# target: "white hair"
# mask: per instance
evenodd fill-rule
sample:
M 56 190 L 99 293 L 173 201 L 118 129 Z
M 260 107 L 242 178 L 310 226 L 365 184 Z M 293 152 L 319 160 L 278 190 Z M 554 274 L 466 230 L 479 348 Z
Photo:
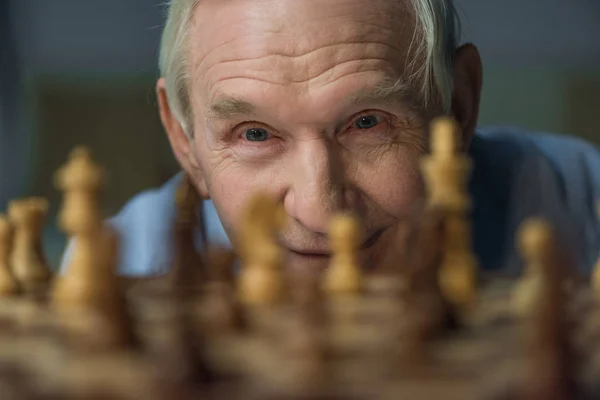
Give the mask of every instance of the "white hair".
M 444 112 L 449 112 L 453 88 L 453 57 L 459 34 L 459 23 L 452 0 L 410 0 L 417 20 L 411 48 L 413 56 L 408 63 L 409 77 L 412 81 L 420 80 L 419 89 L 424 108 L 434 101 L 440 104 Z M 188 136 L 192 136 L 192 111 L 190 103 L 188 87 L 190 66 L 186 52 L 187 48 L 188 33 L 195 8 L 200 0 L 169 0 L 168 5 L 168 15 L 160 46 L 159 64 L 161 76 L 165 79 L 166 93 L 171 110 Z

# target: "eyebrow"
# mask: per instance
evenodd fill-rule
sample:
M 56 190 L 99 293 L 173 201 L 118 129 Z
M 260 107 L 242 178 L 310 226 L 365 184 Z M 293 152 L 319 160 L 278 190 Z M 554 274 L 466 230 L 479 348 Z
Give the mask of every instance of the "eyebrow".
M 391 80 L 393 79 L 386 79 L 374 87 L 370 88 L 366 88 L 355 93 L 348 98 L 348 104 L 394 104 L 403 103 L 410 106 L 414 106 L 416 102 L 414 96 L 413 89 L 401 79 Z
M 357 104 L 397 104 L 401 103 L 411 106 L 416 106 L 416 102 L 410 87 L 400 79 L 394 80 L 390 79 L 386 79 L 374 87 L 360 90 L 349 97 L 346 102 L 348 105 Z M 219 120 L 228 120 L 241 115 L 248 115 L 255 111 L 256 107 L 250 102 L 229 96 L 225 96 L 220 98 L 210 106 L 209 113 L 209 118 Z
M 249 102 L 231 97 L 222 97 L 210 106 L 209 115 L 211 119 L 227 120 L 239 115 L 246 115 L 251 113 L 255 110 L 255 106 Z

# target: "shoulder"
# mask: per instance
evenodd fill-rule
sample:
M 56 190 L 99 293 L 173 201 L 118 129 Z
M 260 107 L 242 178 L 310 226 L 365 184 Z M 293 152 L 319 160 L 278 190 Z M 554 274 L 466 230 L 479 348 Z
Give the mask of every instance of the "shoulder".
M 119 236 L 120 245 L 119 252 L 119 273 L 127 275 L 149 275 L 162 273 L 166 271 L 170 260 L 171 240 L 172 227 L 176 212 L 174 198 L 178 183 L 182 180 L 182 175 L 178 174 L 165 183 L 162 187 L 141 192 L 128 201 L 119 213 L 107 221 L 116 231 Z
M 179 184 L 183 177 L 181 173 L 172 178 L 160 188 L 142 192 L 130 200 L 117 215 L 108 221 L 116 231 L 120 238 L 119 265 L 119 271 L 121 275 L 144 276 L 162 274 L 167 272 L 172 261 L 173 241 L 173 228 L 176 216 L 175 195 Z M 224 246 L 230 246 L 230 241 L 221 223 L 216 209 L 211 200 L 205 200 L 199 206 L 198 211 L 203 214 L 204 233 L 201 226 L 197 226 L 193 238 L 196 247 L 200 252 L 205 244 L 204 239 L 212 243 Z
M 502 188 L 501 194 L 507 198 L 505 217 L 512 222 L 508 232 L 511 236 L 520 223 L 526 218 L 533 216 L 542 216 L 548 218 L 569 238 L 568 242 L 579 254 L 579 263 L 588 269 L 598 253 L 598 235 L 600 228 L 596 214 L 596 203 L 600 196 L 600 154 L 596 146 L 583 140 L 569 136 L 543 132 L 534 132 L 519 128 L 507 127 L 493 127 L 480 130 L 474 139 L 471 151 L 477 169 L 479 163 L 484 172 L 476 173 L 480 186 L 491 188 L 499 184 Z M 489 173 L 493 179 L 484 171 L 495 171 Z
M 574 166 L 579 167 L 597 166 L 600 162 L 600 149 L 595 145 L 585 140 L 571 136 L 545 132 L 536 132 L 516 127 L 490 127 L 478 130 L 474 142 L 477 151 L 482 151 L 488 154 L 498 154 L 510 157 L 541 156 L 558 168 L 558 172 L 564 172 L 565 168 Z
M 547 177 L 553 176 L 566 204 L 579 207 L 584 207 L 587 213 L 596 214 L 596 202 L 600 197 L 600 150 L 597 146 L 586 141 L 575 137 L 544 132 L 533 132 L 518 128 L 489 128 L 478 132 L 475 148 L 476 157 L 484 157 L 510 166 L 513 171 L 526 178 L 537 179 L 540 171 L 546 172 Z
M 173 177 L 162 186 L 158 188 L 147 190 L 139 193 L 129 200 L 117 214 L 108 221 L 118 228 L 123 228 L 131 222 L 136 222 L 135 229 L 142 231 L 149 227 L 157 227 L 162 226 L 173 220 L 175 213 L 175 207 L 174 198 L 178 185 L 182 178 L 181 173 Z

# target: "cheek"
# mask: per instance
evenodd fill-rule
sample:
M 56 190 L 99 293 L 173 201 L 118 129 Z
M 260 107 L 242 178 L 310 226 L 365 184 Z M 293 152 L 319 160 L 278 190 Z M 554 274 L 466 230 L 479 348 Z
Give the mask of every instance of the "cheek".
M 207 182 L 209 195 L 215 206 L 225 230 L 230 234 L 235 231 L 245 204 L 249 201 L 256 186 L 254 176 L 231 162 L 225 168 L 223 164 L 217 165 L 208 165 L 207 170 L 211 171 Z
M 258 189 L 276 192 L 275 184 L 277 180 L 270 168 L 264 166 L 242 163 L 231 157 L 213 159 L 212 162 L 207 162 L 206 170 L 209 171 L 207 182 L 209 195 L 216 208 L 222 223 L 228 234 L 234 233 L 244 208 Z
M 423 185 L 419 168 L 419 162 L 421 155 L 417 150 L 401 149 L 398 151 L 381 158 L 377 163 L 362 165 L 357 168 L 356 184 L 360 191 L 388 214 L 397 217 L 404 217 L 413 210 L 416 203 L 421 201 L 424 191 Z

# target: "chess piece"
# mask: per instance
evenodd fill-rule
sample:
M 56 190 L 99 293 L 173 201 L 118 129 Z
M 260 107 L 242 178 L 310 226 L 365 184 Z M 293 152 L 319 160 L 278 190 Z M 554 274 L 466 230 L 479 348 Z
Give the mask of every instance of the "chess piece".
M 235 284 L 234 264 L 238 261 L 237 257 L 234 251 L 230 249 L 217 246 L 213 246 L 208 249 L 207 256 L 210 267 L 207 271 L 208 273 L 208 277 L 211 281 L 222 282 L 232 286 Z
M 194 239 L 194 235 L 198 220 L 196 213 L 198 203 L 200 199 L 197 191 L 189 177 L 185 175 L 176 192 L 175 200 L 177 208 L 176 219 L 174 225 L 174 257 L 172 266 L 167 277 L 171 286 L 177 290 L 197 290 L 206 277 L 202 258 L 195 248 Z
M 10 296 L 18 293 L 19 288 L 13 275 L 10 263 L 10 256 L 13 244 L 13 228 L 10 222 L 6 216 L 0 214 L 0 297 Z
M 570 350 L 568 328 L 565 312 L 566 299 L 564 287 L 565 273 L 557 247 L 555 232 L 549 224 L 540 219 L 531 219 L 524 222 L 519 233 L 519 242 L 522 253 L 528 264 L 528 268 L 535 268 L 538 278 L 537 284 L 522 288 L 529 290 L 526 317 L 523 321 L 523 332 L 524 348 L 527 354 L 522 386 L 523 399 L 544 399 L 563 400 L 575 398 L 574 393 Z
M 188 292 L 183 295 L 177 294 L 177 289 L 160 281 L 148 281 L 132 287 L 129 296 L 133 303 L 136 314 L 136 326 L 144 348 L 147 352 L 151 362 L 156 365 L 157 372 L 160 378 L 160 382 L 170 393 L 179 394 L 179 389 L 186 393 L 202 391 L 204 386 L 212 377 L 212 373 L 206 361 L 204 337 L 205 329 L 198 329 L 197 316 L 192 306 L 203 305 L 192 302 Z M 197 398 L 187 393 L 183 398 Z M 209 311 L 200 309 L 199 313 Z
M 104 171 L 92 161 L 88 149 L 83 147 L 78 147 L 70 155 L 68 164 L 60 169 L 55 176 L 56 186 L 64 192 L 64 200 L 59 215 L 59 223 L 62 229 L 70 236 L 73 243 L 73 252 L 64 274 L 58 278 L 54 289 L 54 302 L 56 306 L 64 305 L 91 304 L 98 301 L 97 294 L 96 276 L 101 274 L 97 250 L 97 240 L 101 236 L 102 222 L 98 198 L 99 191 L 104 181 Z
M 240 273 L 239 282 L 239 293 L 241 301 L 245 304 L 249 305 L 272 304 L 282 299 L 284 292 L 284 285 L 282 259 L 282 254 L 276 240 L 277 231 L 281 228 L 282 220 L 280 208 L 269 196 L 259 194 L 252 199 L 247 209 L 239 230 L 238 245 L 242 257 L 243 267 Z
M 411 236 L 410 250 L 405 260 L 405 270 L 403 274 L 406 284 L 406 289 L 403 294 L 403 300 L 408 308 L 413 308 L 420 323 L 421 335 L 426 338 L 434 338 L 447 329 L 454 328 L 456 321 L 452 309 L 442 294 L 438 278 L 444 255 L 443 241 L 446 236 L 444 229 L 444 219 L 443 214 L 436 210 L 430 208 L 425 210 L 423 214 L 415 224 L 414 231 Z
M 161 375 L 165 376 L 170 383 L 175 386 L 185 385 L 196 391 L 202 391 L 205 385 L 216 378 L 206 359 L 206 344 L 201 332 L 198 332 L 190 322 L 189 317 L 186 312 L 180 312 L 174 309 L 169 320 L 162 321 L 162 326 L 155 326 L 155 334 L 160 335 L 159 339 L 161 343 L 155 343 L 154 354 L 161 365 L 160 369 Z
M 200 304 L 200 310 L 206 331 L 216 334 L 228 334 L 238 332 L 245 328 L 245 320 L 244 315 L 235 293 L 233 274 L 233 267 L 234 257 L 233 252 L 225 249 L 213 248 L 209 250 L 208 264 L 210 266 L 212 274 L 205 286 L 205 292 L 203 300 Z
M 439 271 L 439 279 L 442 292 L 447 301 L 460 310 L 465 311 L 473 304 L 477 294 L 476 290 L 477 280 L 476 272 L 477 268 L 477 261 L 471 249 L 470 240 L 471 233 L 469 224 L 465 216 L 448 213 L 445 219 L 444 224 L 445 238 L 444 243 L 443 257 Z
M 358 255 L 361 237 L 361 233 L 360 224 L 356 216 L 349 214 L 340 214 L 333 217 L 330 227 L 329 237 L 332 255 L 329 267 L 324 278 L 324 289 L 329 293 L 341 295 L 352 295 L 360 293 L 363 289 L 363 274 Z
M 525 262 L 525 272 L 515 286 L 513 297 L 513 307 L 517 316 L 526 317 L 536 312 L 536 299 L 543 288 L 545 278 L 544 273 L 545 264 L 549 262 L 548 256 L 552 253 L 552 231 L 549 225 L 545 221 L 536 219 L 531 219 L 522 224 L 518 234 L 518 243 L 521 255 Z
M 311 273 L 300 273 L 295 274 L 292 278 L 294 285 L 292 292 L 292 304 L 290 312 L 290 324 L 284 339 L 284 362 L 288 364 L 292 378 L 289 387 L 314 396 L 322 389 L 329 376 L 327 368 L 327 355 L 325 339 L 325 314 L 323 306 L 323 295 L 319 276 Z
M 392 372 L 401 371 L 403 374 L 416 368 L 429 365 L 431 360 L 431 341 L 441 336 L 445 329 L 452 327 L 453 320 L 451 311 L 441 293 L 438 278 L 440 264 L 443 254 L 442 242 L 444 238 L 443 221 L 443 215 L 434 208 L 427 208 L 411 225 L 411 231 L 408 237 L 408 247 L 401 274 L 405 284 L 404 290 L 400 294 L 400 301 L 398 306 L 402 306 L 402 314 L 395 322 L 396 342 L 393 347 L 394 356 L 391 360 Z
M 15 229 L 11 263 L 14 277 L 25 292 L 30 294 L 41 295 L 46 289 L 52 275 L 44 257 L 41 240 L 41 233 L 48 210 L 48 204 L 46 200 L 41 198 L 28 198 L 19 200 L 14 200 L 9 203 L 8 210 L 9 218 Z
M 468 219 L 468 212 L 470 204 L 467 188 L 467 184 L 472 165 L 470 159 L 465 155 L 458 152 L 459 127 L 456 121 L 450 118 L 438 118 L 432 122 L 431 155 L 423 159 L 421 166 L 428 194 L 428 207 L 437 209 L 445 214 L 444 229 L 445 233 L 444 244 L 444 255 L 439 272 L 439 279 L 442 292 L 449 303 L 463 312 L 469 308 L 476 296 L 477 271 L 477 261 L 471 249 L 471 231 Z
M 410 303 L 406 308 L 401 320 L 397 321 L 397 341 L 392 348 L 393 356 L 391 365 L 392 371 L 398 371 L 405 372 L 428 364 L 431 360 L 431 351 L 429 333 L 426 328 L 429 323 L 427 315 L 422 314 L 424 310 L 420 310 L 417 303 Z
M 434 120 L 431 125 L 431 155 L 424 157 L 421 163 L 421 168 L 426 184 L 428 206 L 443 210 L 467 210 L 470 206 L 470 200 L 468 195 L 467 186 L 469 175 L 472 168 L 472 164 L 468 156 L 459 152 L 460 127 L 456 121 L 447 117 L 441 117 Z
M 69 234 L 73 243 L 73 250 L 70 261 L 64 273 L 56 281 L 53 292 L 52 305 L 61 316 L 67 330 L 75 337 L 87 345 L 108 347 L 133 344 L 133 337 L 124 299 L 115 272 L 118 249 L 118 238 L 113 230 L 104 225 L 100 209 L 98 196 L 104 180 L 104 170 L 93 162 L 87 149 L 79 146 L 71 154 L 68 164 L 59 170 L 56 176 L 56 185 L 64 191 L 64 203 L 59 215 L 59 222 L 64 231 Z

